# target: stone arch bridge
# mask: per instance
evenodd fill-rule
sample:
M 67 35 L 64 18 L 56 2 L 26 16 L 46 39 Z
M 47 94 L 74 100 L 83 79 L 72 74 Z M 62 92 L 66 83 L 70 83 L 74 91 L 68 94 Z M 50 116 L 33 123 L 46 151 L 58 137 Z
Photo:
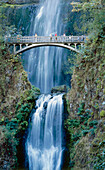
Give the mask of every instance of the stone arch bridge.
M 56 46 L 68 49 L 74 51 L 78 53 L 80 53 L 80 50 L 77 49 L 77 45 L 81 45 L 81 48 L 84 44 L 86 39 L 86 36 L 56 36 L 58 37 L 54 36 L 36 36 L 38 37 L 32 36 L 21 36 L 17 35 L 16 37 L 7 37 L 6 35 L 5 40 L 5 44 L 11 46 L 13 46 L 13 50 L 15 55 L 16 55 L 23 52 L 36 47 L 47 46 Z

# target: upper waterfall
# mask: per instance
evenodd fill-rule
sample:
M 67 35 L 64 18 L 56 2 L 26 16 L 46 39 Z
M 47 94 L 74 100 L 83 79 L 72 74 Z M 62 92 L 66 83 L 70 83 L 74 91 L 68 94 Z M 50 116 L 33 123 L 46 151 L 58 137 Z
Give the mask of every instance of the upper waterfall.
M 58 47 L 41 47 L 37 49 L 37 48 L 31 50 L 26 54 L 24 54 L 28 56 L 28 64 L 27 68 L 28 74 L 29 79 L 32 84 L 41 89 L 41 92 L 46 93 L 50 92 L 50 91 L 53 86 L 60 85 L 61 72 L 62 54 L 62 49 Z M 41 1 L 43 5 L 38 9 L 37 14 L 35 17 L 34 14 L 31 20 L 30 35 L 35 35 L 35 33 L 40 36 L 47 36 L 51 34 L 51 33 L 55 34 L 56 33 L 60 35 L 62 31 L 63 25 L 61 21 L 60 12 L 60 1 L 62 0 L 45 0 L 43 3 L 43 0 L 41 0 Z

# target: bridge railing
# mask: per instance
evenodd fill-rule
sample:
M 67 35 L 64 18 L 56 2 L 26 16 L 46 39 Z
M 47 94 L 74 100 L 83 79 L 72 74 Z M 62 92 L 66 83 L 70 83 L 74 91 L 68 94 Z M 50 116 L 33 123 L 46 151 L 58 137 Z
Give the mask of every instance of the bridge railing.
M 53 37 L 49 36 L 36 36 L 38 37 L 32 36 L 22 36 L 10 37 L 6 36 L 5 39 L 5 43 L 8 44 L 28 44 L 33 43 L 31 44 L 36 43 L 42 43 L 53 42 L 51 43 L 55 42 L 53 43 L 57 42 L 64 43 L 68 42 L 70 43 L 74 42 L 72 43 L 76 42 L 74 43 L 78 42 L 76 43 L 80 42 L 84 42 L 86 38 L 86 36 L 51 36 Z

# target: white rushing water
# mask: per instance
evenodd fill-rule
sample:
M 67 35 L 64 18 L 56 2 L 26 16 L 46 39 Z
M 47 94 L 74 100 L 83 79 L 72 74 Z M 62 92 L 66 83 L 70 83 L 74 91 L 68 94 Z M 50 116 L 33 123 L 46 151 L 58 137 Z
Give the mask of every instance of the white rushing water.
M 46 95 L 44 95 L 40 96 L 36 103 L 37 109 L 33 116 L 32 123 L 32 128 L 29 134 L 27 141 L 27 150 L 29 162 L 29 169 L 32 170 L 59 170 L 61 169 L 62 153 L 62 108 L 63 110 L 62 94 L 60 95 L 54 96 L 52 99 L 51 95 L 44 96 Z
M 62 52 L 62 48 L 58 47 L 37 47 L 39 48 L 32 49 L 27 53 L 28 57 L 28 67 L 27 65 L 28 76 L 31 83 L 37 87 L 39 87 L 42 93 L 49 93 L 52 87 L 56 86 L 60 84 L 61 72 Z M 41 2 L 39 3 L 44 4 L 38 9 L 36 17 L 34 14 L 31 20 L 30 33 L 30 35 L 35 35 L 36 32 L 38 36 L 48 36 L 52 33 L 56 33 L 59 35 L 61 35 L 61 31 L 63 26 L 60 15 L 60 1 L 62 0 L 40 0 Z
M 51 95 L 41 95 L 37 101 L 36 100 L 37 109 L 32 118 L 32 128 L 29 129 L 29 133 L 26 144 L 26 149 L 28 157 L 29 163 L 29 170 L 61 170 L 62 160 L 62 111 L 63 105 L 62 96 L 63 94 L 59 95 L 55 95 L 53 98 Z M 30 82 L 42 90 L 40 91 L 44 93 L 49 93 L 53 86 L 59 85 L 60 81 L 61 73 L 62 49 L 54 47 L 41 47 L 30 50 L 28 54 L 28 75 Z M 53 33 L 57 33 L 61 34 L 62 27 L 60 17 L 60 0 L 41 0 L 43 5 L 38 9 L 37 15 L 32 18 L 31 22 L 31 26 L 30 35 L 35 35 L 36 32 L 40 36 L 47 36 Z

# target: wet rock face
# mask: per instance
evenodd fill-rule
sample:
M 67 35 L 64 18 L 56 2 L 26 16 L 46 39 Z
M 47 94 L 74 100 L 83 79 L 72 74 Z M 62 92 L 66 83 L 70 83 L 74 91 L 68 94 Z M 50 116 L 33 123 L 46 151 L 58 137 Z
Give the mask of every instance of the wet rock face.
M 45 102 L 43 105 L 44 109 L 47 109 L 48 102 Z
M 1 3 L 5 3 L 14 4 L 20 4 L 33 3 L 39 3 L 39 0 L 1 0 Z

